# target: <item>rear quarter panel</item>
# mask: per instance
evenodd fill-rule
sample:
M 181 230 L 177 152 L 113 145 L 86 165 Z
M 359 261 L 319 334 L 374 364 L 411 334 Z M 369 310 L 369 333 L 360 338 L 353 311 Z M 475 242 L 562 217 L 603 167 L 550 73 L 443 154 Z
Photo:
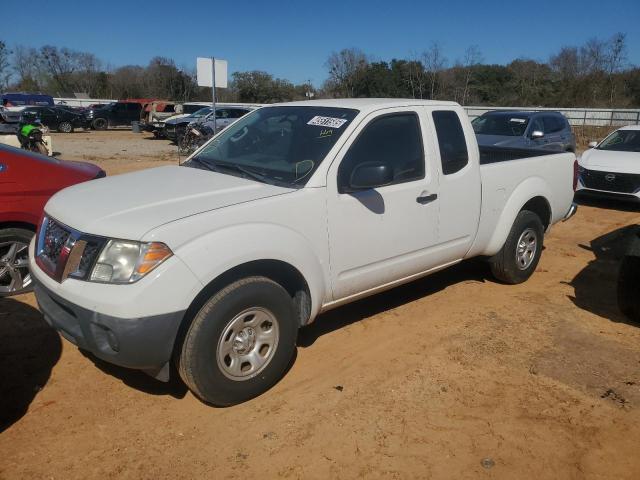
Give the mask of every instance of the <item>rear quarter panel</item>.
M 573 200 L 573 165 L 575 158 L 574 153 L 560 153 L 496 163 L 481 166 L 482 192 L 482 207 L 478 233 L 474 243 L 467 256 L 494 255 L 501 249 L 517 215 L 525 204 L 534 197 L 542 197 L 547 201 L 551 211 L 549 226 L 562 219 L 570 207 Z

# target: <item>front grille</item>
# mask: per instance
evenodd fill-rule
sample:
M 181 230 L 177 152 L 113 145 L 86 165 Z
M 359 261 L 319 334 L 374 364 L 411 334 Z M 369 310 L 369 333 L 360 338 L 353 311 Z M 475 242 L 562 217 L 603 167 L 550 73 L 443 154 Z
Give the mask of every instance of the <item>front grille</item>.
M 68 276 L 79 279 L 85 279 L 89 276 L 95 262 L 104 244 L 104 238 L 85 235 L 61 224 L 53 219 L 45 217 L 38 235 L 36 260 L 40 267 L 54 279 L 60 282 L 64 281 Z
M 61 251 L 70 237 L 71 233 L 55 221 L 56 220 L 49 219 L 46 225 L 46 227 L 40 247 L 40 257 L 44 259 L 53 266 L 57 265 Z
M 585 187 L 591 189 L 620 193 L 635 193 L 640 187 L 640 175 L 634 174 L 619 173 L 593 170 L 587 170 L 585 169 L 580 176 L 582 182 Z
M 77 269 L 70 276 L 81 278 L 85 278 L 89 275 L 95 261 L 103 245 L 102 242 L 94 240 L 88 240 L 85 247 Z

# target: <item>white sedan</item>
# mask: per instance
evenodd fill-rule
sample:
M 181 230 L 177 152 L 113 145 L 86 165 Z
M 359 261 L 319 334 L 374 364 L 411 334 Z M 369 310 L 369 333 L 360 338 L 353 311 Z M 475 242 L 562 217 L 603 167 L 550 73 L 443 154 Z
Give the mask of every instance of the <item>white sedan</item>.
M 640 201 L 640 126 L 635 125 L 621 128 L 612 133 L 599 143 L 592 142 L 578 161 L 579 176 L 578 178 L 577 193 L 601 196 L 607 196 L 636 201 Z

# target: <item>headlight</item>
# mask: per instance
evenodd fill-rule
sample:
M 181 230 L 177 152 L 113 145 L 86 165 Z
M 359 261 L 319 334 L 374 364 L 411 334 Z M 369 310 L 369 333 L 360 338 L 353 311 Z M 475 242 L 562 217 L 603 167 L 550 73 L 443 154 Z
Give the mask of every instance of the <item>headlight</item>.
M 109 240 L 102 250 L 90 276 L 91 281 L 111 283 L 131 283 L 137 281 L 151 271 L 157 266 L 172 255 L 171 249 L 160 242 L 145 243 L 117 240 Z

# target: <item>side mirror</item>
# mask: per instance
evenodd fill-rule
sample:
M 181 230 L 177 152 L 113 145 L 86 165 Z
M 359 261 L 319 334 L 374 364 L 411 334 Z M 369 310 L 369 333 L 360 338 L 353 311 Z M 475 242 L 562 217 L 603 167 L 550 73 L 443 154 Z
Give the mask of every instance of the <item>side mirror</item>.
M 544 137 L 544 132 L 537 130 L 536 130 L 531 133 L 531 138 L 534 139 L 539 139 Z
M 382 186 L 387 185 L 393 182 L 393 171 L 387 164 L 380 162 L 365 162 L 356 166 L 352 172 L 349 181 L 349 189 L 354 190 L 359 190 L 370 189 Z
M 592 141 L 588 144 L 588 148 L 595 148 L 598 144 L 598 142 L 596 141 Z

